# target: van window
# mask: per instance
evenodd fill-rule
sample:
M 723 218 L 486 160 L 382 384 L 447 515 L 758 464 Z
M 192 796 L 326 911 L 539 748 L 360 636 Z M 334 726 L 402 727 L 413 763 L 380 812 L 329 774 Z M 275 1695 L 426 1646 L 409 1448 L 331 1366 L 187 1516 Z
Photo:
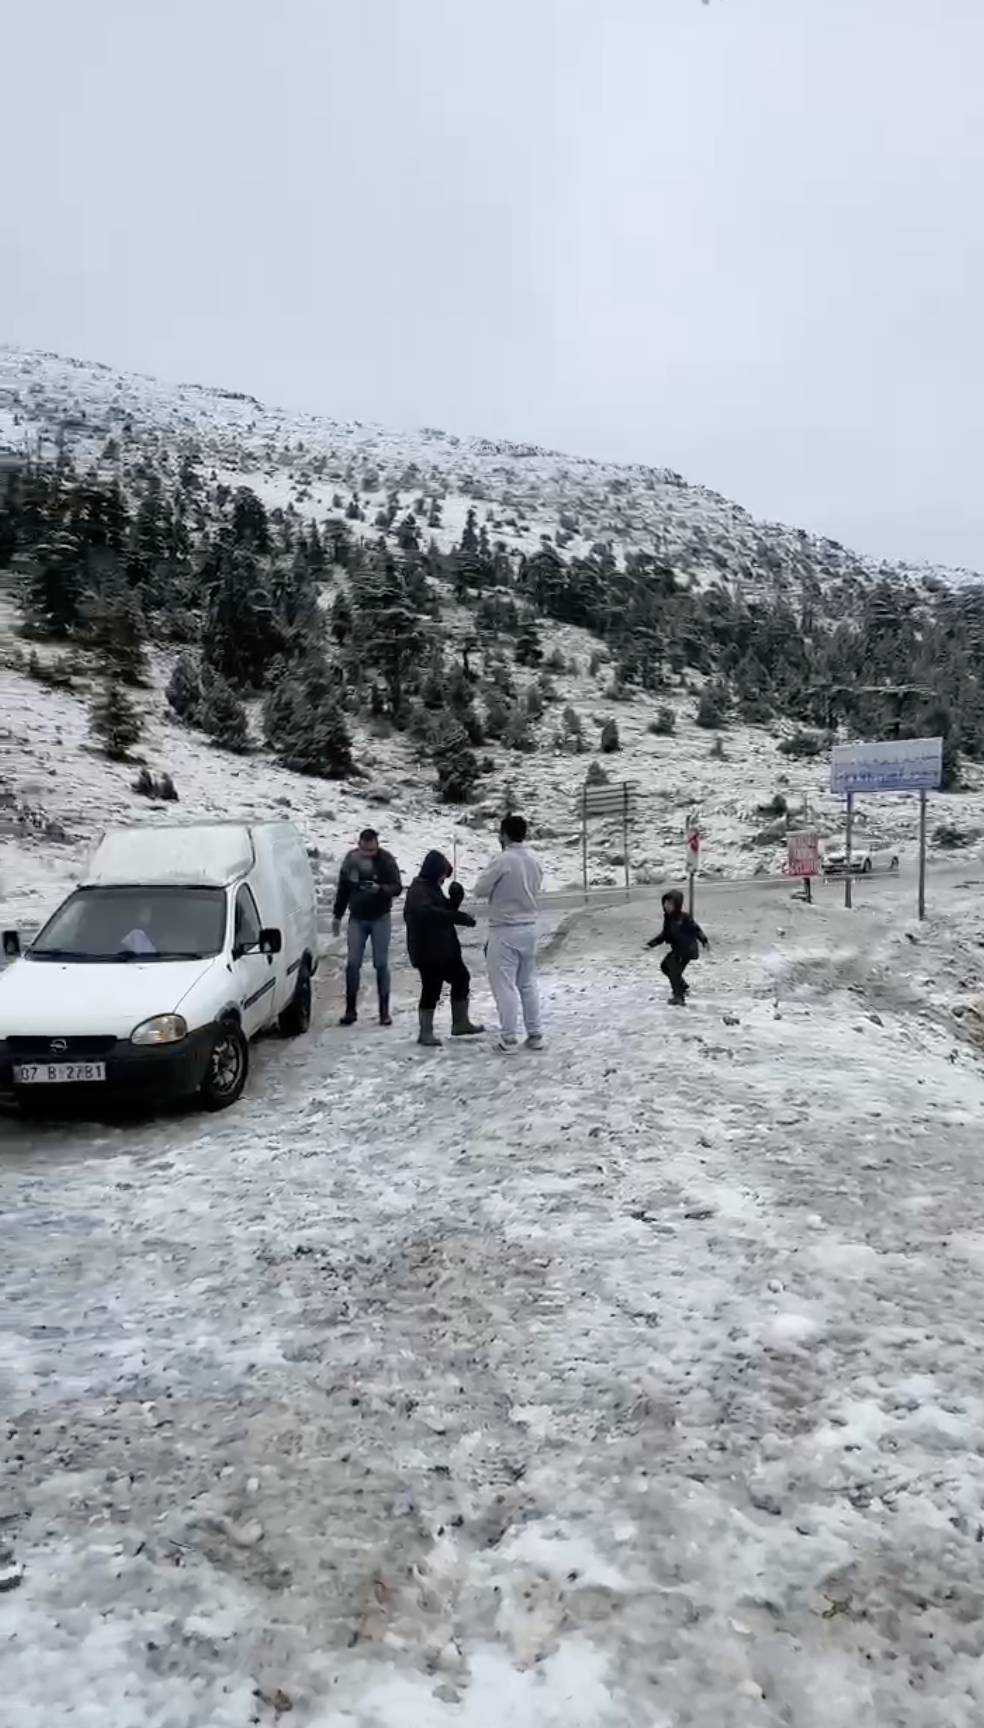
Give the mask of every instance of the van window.
M 248 887 L 241 886 L 237 895 L 235 910 L 234 937 L 234 949 L 239 950 L 255 948 L 259 942 L 261 929 L 260 921 L 254 898 Z
M 27 952 L 30 959 L 81 962 L 177 961 L 208 957 L 221 951 L 226 927 L 226 896 L 222 889 L 169 886 L 133 886 L 95 886 L 78 889 L 54 914 Z

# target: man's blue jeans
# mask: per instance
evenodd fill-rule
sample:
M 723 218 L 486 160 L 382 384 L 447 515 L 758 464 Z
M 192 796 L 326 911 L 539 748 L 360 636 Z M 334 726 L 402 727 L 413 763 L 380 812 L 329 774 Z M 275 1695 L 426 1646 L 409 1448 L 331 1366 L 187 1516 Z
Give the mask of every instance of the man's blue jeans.
M 347 943 L 346 992 L 348 997 L 355 998 L 358 993 L 366 944 L 371 942 L 373 963 L 376 973 L 379 995 L 388 997 L 390 990 L 389 954 L 391 937 L 392 914 L 387 912 L 378 918 L 370 921 L 359 920 L 350 916 L 348 924 Z

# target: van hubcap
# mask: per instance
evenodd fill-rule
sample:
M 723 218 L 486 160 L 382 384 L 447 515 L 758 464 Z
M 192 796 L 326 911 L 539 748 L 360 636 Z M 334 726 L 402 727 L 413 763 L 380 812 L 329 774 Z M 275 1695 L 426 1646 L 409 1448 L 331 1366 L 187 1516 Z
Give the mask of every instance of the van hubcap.
M 227 1034 L 214 1046 L 211 1062 L 211 1076 L 213 1086 L 216 1092 L 223 1094 L 234 1090 L 241 1076 L 243 1063 L 242 1052 L 239 1041 Z

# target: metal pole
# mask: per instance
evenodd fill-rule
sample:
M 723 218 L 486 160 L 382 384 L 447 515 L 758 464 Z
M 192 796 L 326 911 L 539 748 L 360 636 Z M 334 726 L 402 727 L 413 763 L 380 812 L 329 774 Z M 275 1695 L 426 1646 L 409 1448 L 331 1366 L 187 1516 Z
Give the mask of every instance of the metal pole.
M 631 883 L 629 857 L 629 789 L 627 781 L 623 783 L 623 851 L 626 895 L 628 899 L 630 893 Z
M 927 834 L 927 794 L 921 791 L 920 798 L 919 856 L 918 893 L 918 917 L 921 922 L 926 919 L 926 856 Z
M 582 874 L 584 898 L 588 899 L 588 815 L 587 810 L 588 800 L 587 783 L 585 783 L 582 796 Z
M 688 912 L 690 917 L 694 917 L 695 907 L 695 872 L 692 866 L 688 869 Z
M 458 859 L 458 840 L 456 834 L 453 839 L 453 880 L 457 881 L 458 871 L 457 865 Z
M 854 794 L 848 791 L 846 801 L 845 873 L 845 907 L 849 910 L 852 906 L 852 889 L 853 885 L 852 872 L 853 807 Z

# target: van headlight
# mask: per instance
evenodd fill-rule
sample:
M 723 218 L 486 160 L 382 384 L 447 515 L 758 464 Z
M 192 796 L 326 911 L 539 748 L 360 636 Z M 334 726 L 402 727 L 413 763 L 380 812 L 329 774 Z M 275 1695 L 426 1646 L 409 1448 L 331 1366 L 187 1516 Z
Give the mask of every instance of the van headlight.
M 172 1044 L 185 1038 L 188 1028 L 184 1018 L 176 1014 L 164 1014 L 149 1019 L 139 1025 L 131 1035 L 131 1042 L 136 1045 L 146 1046 Z

